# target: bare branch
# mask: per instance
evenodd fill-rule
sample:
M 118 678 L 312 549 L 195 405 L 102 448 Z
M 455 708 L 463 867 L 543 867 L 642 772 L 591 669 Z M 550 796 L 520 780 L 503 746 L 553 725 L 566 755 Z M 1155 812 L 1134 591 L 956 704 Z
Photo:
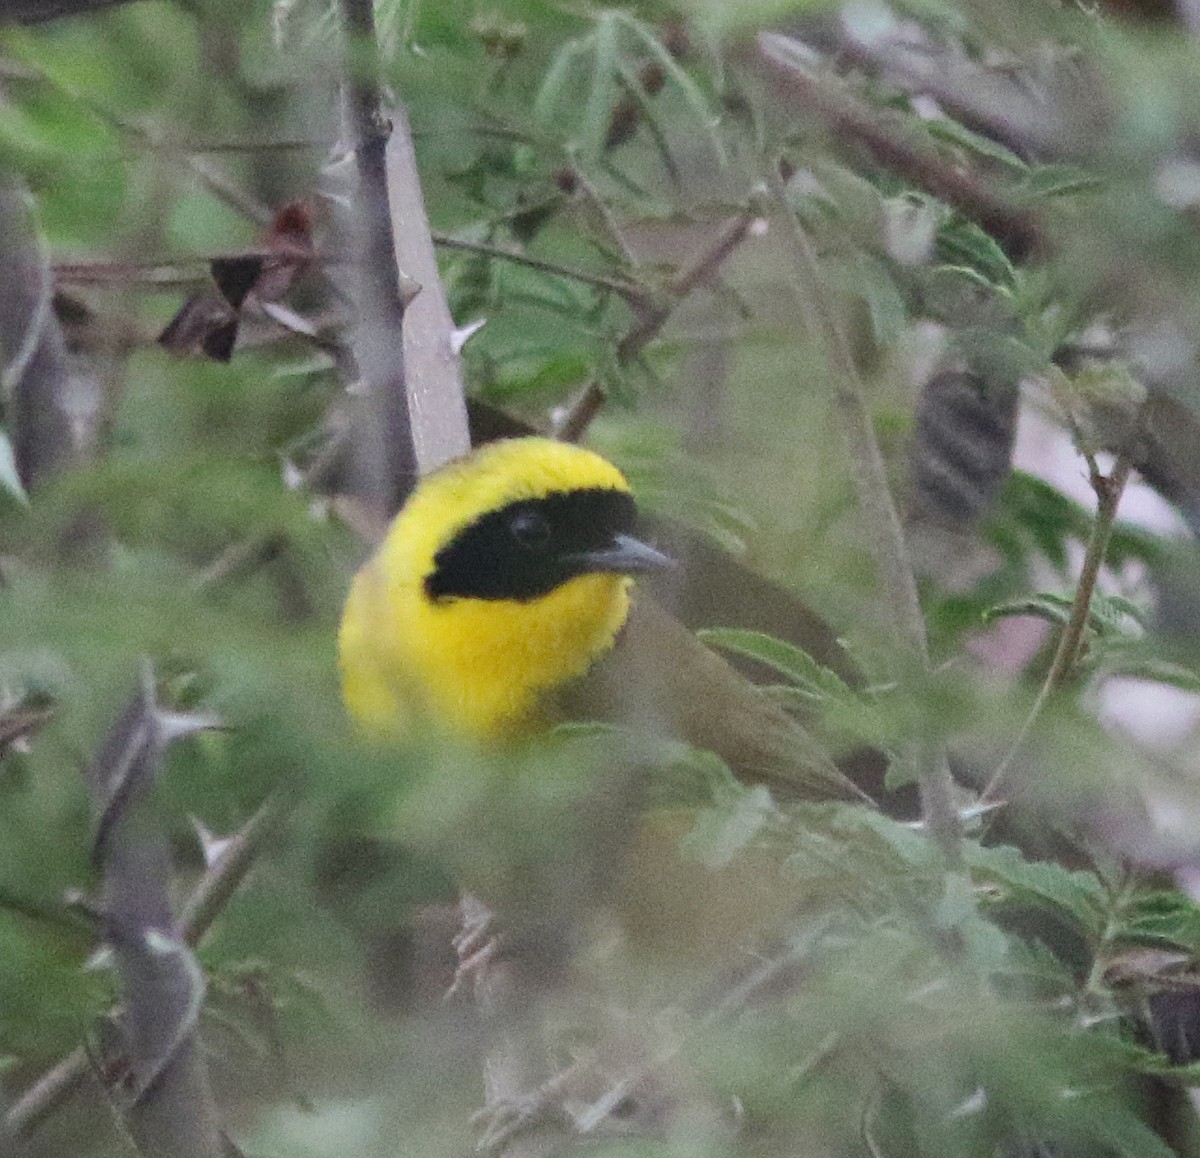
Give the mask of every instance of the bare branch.
M 980 806 L 984 807 L 997 803 L 1005 789 L 1005 783 L 1015 761 L 1022 750 L 1034 726 L 1054 693 L 1066 682 L 1080 657 L 1100 569 L 1105 557 L 1121 499 L 1132 470 L 1132 462 L 1124 455 L 1120 455 L 1108 476 L 1101 475 L 1093 465 L 1091 480 L 1098 502 L 1097 513 L 1077 584 L 1070 617 L 1063 629 L 1050 667 L 1037 697 L 1009 750 L 997 768 L 980 799 Z
M 551 275 L 579 282 L 597 289 L 612 292 L 632 303 L 642 300 L 644 292 L 640 287 L 626 280 L 564 266 L 529 256 L 521 252 L 479 242 L 457 238 L 434 231 L 431 236 L 435 246 L 473 253 L 518 265 Z
M 819 74 L 808 65 L 801 46 L 789 38 L 772 33 L 759 36 L 759 49 L 780 92 L 790 98 L 803 111 L 816 114 L 839 134 L 866 148 L 875 162 L 950 205 L 993 237 L 1014 261 L 1042 252 L 1046 243 L 1042 224 L 1035 214 L 1010 202 L 943 158 L 931 144 L 912 133 L 899 118 L 890 117 L 854 98 L 835 77 Z
M 695 290 L 715 279 L 721 266 L 744 241 L 757 217 L 747 213 L 726 221 L 715 238 L 675 275 L 662 298 L 657 303 L 647 296 L 634 304 L 636 321 L 617 346 L 617 361 L 624 366 L 635 360 L 650 342 L 659 334 L 681 302 Z M 601 384 L 593 380 L 555 426 L 555 437 L 573 442 L 581 439 L 605 402 L 605 391 Z

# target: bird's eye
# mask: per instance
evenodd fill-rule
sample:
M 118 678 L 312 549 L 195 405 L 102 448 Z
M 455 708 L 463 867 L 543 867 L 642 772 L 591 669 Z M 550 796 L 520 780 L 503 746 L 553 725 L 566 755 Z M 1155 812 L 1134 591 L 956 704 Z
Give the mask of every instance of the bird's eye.
M 523 546 L 529 548 L 536 548 L 548 541 L 551 531 L 549 522 L 543 514 L 534 510 L 522 510 L 515 513 L 509 521 L 509 529 L 513 537 Z

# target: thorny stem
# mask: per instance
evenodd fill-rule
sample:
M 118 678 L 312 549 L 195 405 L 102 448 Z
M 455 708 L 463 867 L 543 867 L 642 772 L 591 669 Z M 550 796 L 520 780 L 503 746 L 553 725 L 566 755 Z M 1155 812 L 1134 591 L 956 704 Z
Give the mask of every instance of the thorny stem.
M 359 450 L 354 491 L 371 504 L 389 510 L 411 487 L 417 478 L 417 458 L 405 377 L 403 331 L 406 299 L 399 282 L 387 169 L 387 147 L 392 125 L 383 110 L 375 37 L 374 12 L 371 0 L 340 0 L 346 56 L 345 106 L 353 147 L 357 181 L 354 197 L 355 255 L 358 268 L 357 302 L 358 326 L 353 344 L 360 374 L 371 388 L 359 419 Z
M 928 671 L 929 664 L 925 626 L 912 565 L 857 370 L 841 321 L 830 307 L 815 249 L 788 203 L 782 180 L 776 170 L 771 177 L 771 188 L 792 250 L 795 294 L 805 327 L 828 361 L 833 379 L 833 396 L 847 448 L 855 491 L 891 618 L 898 628 L 901 642 L 920 670 Z M 950 867 L 961 863 L 961 822 L 953 800 L 953 787 L 944 751 L 939 746 L 922 745 L 918 758 L 918 781 L 924 822 Z
M 1106 555 L 1119 505 L 1132 469 L 1131 461 L 1122 454 L 1117 459 L 1109 475 L 1103 476 L 1092 464 L 1091 483 L 1098 499 L 1097 513 L 1076 588 L 1071 615 L 1061 634 L 1052 662 L 1036 699 L 1009 750 L 995 771 L 980 800 L 980 806 L 998 804 L 1005 782 L 1033 728 L 1052 696 L 1068 679 L 1080 657 L 1098 575 Z
M 188 946 L 196 946 L 203 940 L 217 916 L 226 906 L 291 807 L 294 797 L 284 788 L 276 788 L 229 841 L 190 894 L 180 918 L 180 937 Z
M 194 946 L 202 940 L 218 914 L 229 901 L 290 806 L 290 796 L 277 788 L 242 827 L 198 882 L 187 902 L 180 923 L 180 936 L 188 946 Z M 28 1136 L 64 1101 L 80 1087 L 91 1071 L 87 1049 L 81 1045 L 49 1069 L 11 1106 L 6 1119 L 7 1129 L 15 1136 Z

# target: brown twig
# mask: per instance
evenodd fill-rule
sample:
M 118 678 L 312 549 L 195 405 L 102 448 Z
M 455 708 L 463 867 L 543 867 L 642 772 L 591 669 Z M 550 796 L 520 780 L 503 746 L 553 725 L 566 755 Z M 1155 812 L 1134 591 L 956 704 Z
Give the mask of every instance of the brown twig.
M 1053 695 L 1068 679 L 1080 658 L 1098 576 L 1108 548 L 1118 508 L 1132 470 L 1132 462 L 1122 454 L 1117 459 L 1109 475 L 1105 476 L 1091 463 L 1091 482 L 1097 497 L 1097 512 L 1076 587 L 1070 618 L 1062 631 L 1052 662 L 1035 701 L 1007 753 L 997 768 L 980 799 L 980 806 L 994 805 L 999 801 L 1006 781 L 1034 726 Z
M 722 265 L 743 243 L 758 216 L 744 213 L 725 222 L 714 239 L 675 275 L 658 301 L 645 297 L 635 309 L 636 317 L 633 325 L 617 345 L 617 360 L 620 365 L 627 365 L 638 357 L 649 343 L 657 336 L 682 301 L 695 290 L 715 279 Z M 606 395 L 602 385 L 593 379 L 555 426 L 555 436 L 565 441 L 579 441 L 604 405 Z
M 849 138 L 865 148 L 876 163 L 951 206 L 990 235 L 1015 262 L 1045 252 L 1046 242 L 1043 224 L 1036 214 L 1007 200 L 943 157 L 927 140 L 915 135 L 899 117 L 889 116 L 856 99 L 836 77 L 812 71 L 792 39 L 775 34 L 761 34 L 758 41 L 760 53 L 781 93 L 790 98 L 805 112 L 815 113 L 841 137 Z
M 190 259 L 180 262 L 121 260 L 57 261 L 51 266 L 56 284 L 103 285 L 141 283 L 168 289 L 206 284 L 211 276 L 209 269 L 211 259 Z

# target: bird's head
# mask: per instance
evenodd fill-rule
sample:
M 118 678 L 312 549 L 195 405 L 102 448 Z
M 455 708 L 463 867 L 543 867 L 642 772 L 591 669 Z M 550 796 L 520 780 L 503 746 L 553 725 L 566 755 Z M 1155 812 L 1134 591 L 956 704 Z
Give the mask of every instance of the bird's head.
M 379 675 L 373 695 L 386 709 L 372 705 L 366 715 L 405 715 L 414 701 L 461 731 L 484 736 L 521 730 L 543 693 L 583 673 L 610 647 L 628 614 L 631 575 L 670 564 L 670 560 L 635 536 L 636 507 L 626 478 L 606 459 L 579 447 L 542 438 L 525 438 L 492 443 L 424 478 L 393 523 L 377 555 L 356 580 L 343 623 L 342 652 L 348 704 L 360 717 L 355 672 L 367 662 Z

